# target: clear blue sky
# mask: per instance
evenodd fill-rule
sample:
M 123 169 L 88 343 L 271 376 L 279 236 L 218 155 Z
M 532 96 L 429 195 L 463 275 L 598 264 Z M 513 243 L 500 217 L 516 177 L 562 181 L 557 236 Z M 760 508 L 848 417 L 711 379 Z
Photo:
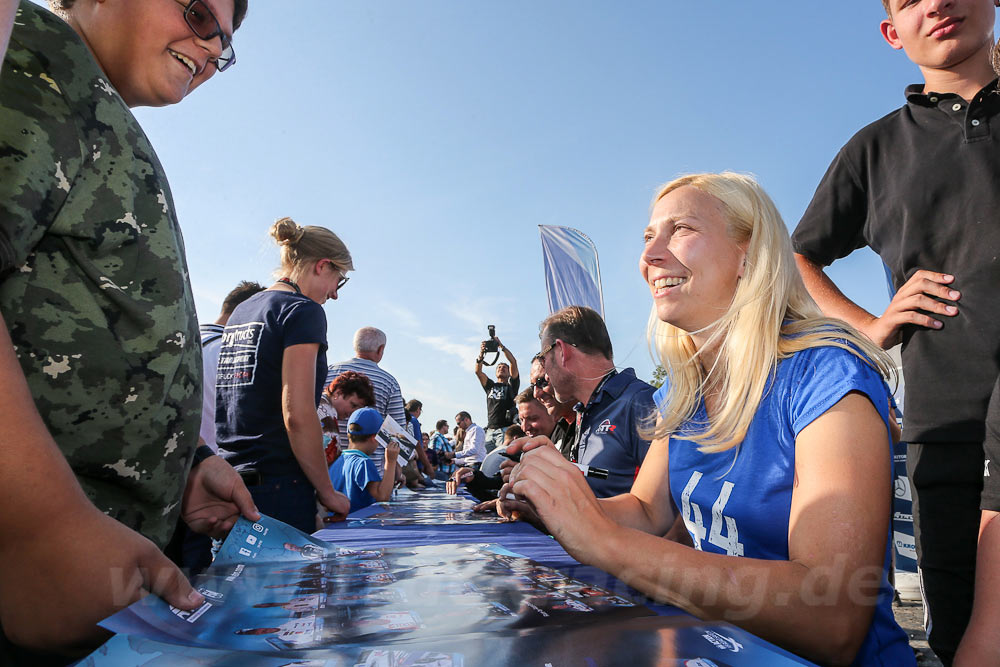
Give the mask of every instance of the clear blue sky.
M 607 317 L 619 363 L 648 378 L 653 367 L 643 336 L 651 299 L 636 270 L 650 198 L 657 185 L 683 172 L 729 169 L 754 173 L 775 199 L 790 229 L 797 221 L 831 159 L 853 132 L 902 104 L 904 86 L 920 78 L 916 68 L 880 38 L 881 4 L 876 0 L 838 4 L 777 0 L 765 3 L 703 2 L 438 1 L 331 2 L 327 0 L 252 1 L 246 22 L 235 38 L 238 64 L 171 109 L 143 109 L 137 113 L 166 167 L 181 220 L 200 319 L 214 321 L 225 293 L 241 278 L 268 282 L 278 256 L 265 230 L 282 215 L 335 230 L 354 254 L 357 270 L 338 301 L 328 303 L 330 362 L 350 357 L 353 331 L 370 324 L 388 332 L 384 366 L 399 379 L 405 397 L 423 400 L 425 429 L 465 408 L 482 424 L 486 403 L 471 366 L 489 323 L 522 363 L 538 350 L 537 323 L 547 314 L 537 224 L 563 224 L 585 231 L 599 248 Z M 876 257 L 865 251 L 836 264 L 831 275 L 850 297 L 879 313 L 887 301 L 883 275 Z

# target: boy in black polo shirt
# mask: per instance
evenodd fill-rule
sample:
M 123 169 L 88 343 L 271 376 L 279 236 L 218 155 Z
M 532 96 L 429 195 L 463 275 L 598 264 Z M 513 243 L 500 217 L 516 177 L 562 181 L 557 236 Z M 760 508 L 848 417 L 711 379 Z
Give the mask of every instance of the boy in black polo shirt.
M 1000 172 L 1000 99 L 990 61 L 995 0 L 883 0 L 889 17 L 880 24 L 884 38 L 894 49 L 902 49 L 920 69 L 925 82 L 906 88 L 906 105 L 858 132 L 836 156 L 793 236 L 799 269 L 811 294 L 828 315 L 845 319 L 886 349 L 901 341 L 906 384 L 904 438 L 909 443 L 908 470 L 911 481 L 916 542 L 928 615 L 928 642 L 944 663 L 949 664 L 970 616 L 983 463 L 982 446 L 986 408 L 1000 366 L 1000 322 L 997 293 L 1000 282 L 1000 189 L 996 186 Z M 865 245 L 876 251 L 890 269 L 897 293 L 882 316 L 871 315 L 847 299 L 823 272 L 823 267 Z

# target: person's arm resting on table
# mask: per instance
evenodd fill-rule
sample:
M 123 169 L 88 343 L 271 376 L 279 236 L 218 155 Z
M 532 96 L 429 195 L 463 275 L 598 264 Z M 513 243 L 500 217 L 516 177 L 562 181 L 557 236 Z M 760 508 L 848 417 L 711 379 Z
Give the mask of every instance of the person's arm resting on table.
M 654 441 L 630 494 L 597 501 L 580 472 L 550 447 L 540 446 L 524 455 L 500 495 L 510 491 L 527 501 L 556 539 L 576 560 L 601 568 L 644 593 L 702 618 L 728 621 L 799 654 L 824 663 L 851 663 L 871 624 L 885 558 L 890 498 L 890 454 L 886 427 L 867 397 L 851 392 L 799 432 L 795 446 L 795 486 L 792 494 L 788 537 L 789 561 L 742 558 L 700 551 L 658 537 L 669 529 L 674 518 L 669 498 L 667 445 L 662 441 Z M 526 503 L 511 503 L 515 510 L 523 509 Z

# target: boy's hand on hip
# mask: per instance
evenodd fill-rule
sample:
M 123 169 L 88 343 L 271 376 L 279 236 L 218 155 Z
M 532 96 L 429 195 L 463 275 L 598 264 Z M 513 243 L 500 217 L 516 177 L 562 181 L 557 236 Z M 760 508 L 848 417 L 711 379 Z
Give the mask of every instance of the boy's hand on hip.
M 940 302 L 938 298 L 956 302 L 962 295 L 951 287 L 955 276 L 920 269 L 898 290 L 886 310 L 880 317 L 874 318 L 860 328 L 861 332 L 882 348 L 888 349 L 901 342 L 901 328 L 910 324 L 932 329 L 940 329 L 944 325 L 938 316 L 953 317 L 958 314 L 958 307 Z

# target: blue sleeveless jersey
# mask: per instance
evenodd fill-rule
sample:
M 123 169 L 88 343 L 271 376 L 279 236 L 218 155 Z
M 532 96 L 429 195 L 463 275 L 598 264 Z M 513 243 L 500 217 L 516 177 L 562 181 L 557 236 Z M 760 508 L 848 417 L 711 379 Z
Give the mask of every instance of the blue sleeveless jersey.
M 757 559 L 788 560 L 788 534 L 795 461 L 795 438 L 799 432 L 853 390 L 867 395 L 888 427 L 889 391 L 880 375 L 858 357 L 840 348 L 825 346 L 803 350 L 781 361 L 741 445 L 723 453 L 702 454 L 694 443 L 675 436 L 669 443 L 669 480 L 672 497 L 698 550 Z M 886 554 L 879 597 L 869 632 L 853 664 L 858 665 L 915 665 L 915 659 L 907 637 L 895 621 L 891 608 L 893 592 L 887 578 L 892 546 L 887 533 Z M 692 423 L 703 422 L 706 418 L 703 403 Z M 654 397 L 658 406 L 665 398 L 666 388 L 660 388 Z M 891 466 L 891 451 L 887 451 L 885 466 Z M 891 488 L 886 488 L 887 497 L 891 497 Z

